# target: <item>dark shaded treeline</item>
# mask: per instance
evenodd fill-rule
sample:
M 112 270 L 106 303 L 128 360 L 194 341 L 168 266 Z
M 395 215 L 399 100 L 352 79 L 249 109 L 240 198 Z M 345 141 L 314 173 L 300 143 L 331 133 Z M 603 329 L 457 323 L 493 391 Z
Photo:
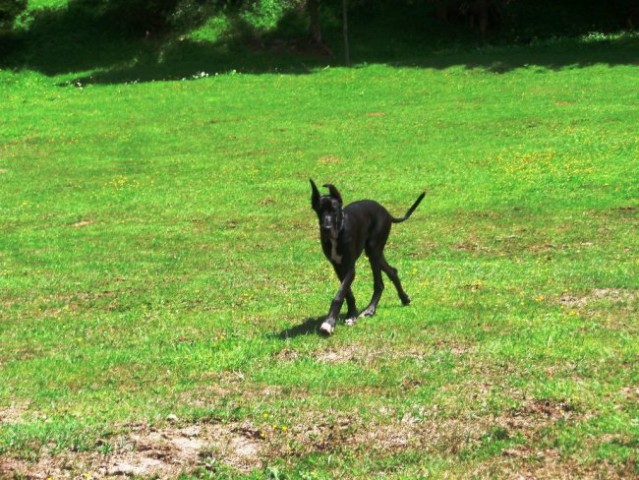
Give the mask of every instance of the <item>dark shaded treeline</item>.
M 320 45 L 310 34 L 306 3 L 287 0 L 292 6 L 282 14 L 276 28 L 265 31 L 247 21 L 240 8 L 250 8 L 251 2 L 189 0 L 199 11 L 172 18 L 172 26 L 156 16 L 147 17 L 132 9 L 161 3 L 164 9 L 184 0 L 71 0 L 67 8 L 35 11 L 24 28 L 0 36 L 0 68 L 36 70 L 47 75 L 71 74 L 89 71 L 95 72 L 77 80 L 80 84 L 89 82 L 112 83 L 140 81 L 190 79 L 199 75 L 220 73 L 232 70 L 255 73 L 279 71 L 303 74 L 318 66 L 340 65 L 342 56 L 340 1 L 328 0 L 321 4 L 322 35 Z M 497 72 L 528 65 L 561 68 L 568 65 L 583 66 L 595 63 L 620 64 L 637 64 L 639 60 L 638 36 L 629 34 L 615 40 L 583 42 L 576 37 L 588 32 L 610 32 L 633 29 L 633 13 L 639 0 L 609 0 L 605 2 L 567 0 L 556 2 L 521 0 L 482 0 L 481 4 L 491 9 L 489 22 L 480 19 L 475 1 L 439 0 L 381 2 L 351 0 L 350 17 L 351 54 L 355 63 L 379 63 L 427 68 L 444 68 L 454 65 L 487 68 Z M 188 23 L 193 25 L 224 7 L 231 29 L 214 42 L 195 41 L 182 34 Z M 532 43 L 540 46 L 521 50 L 494 47 Z M 566 38 L 555 42 L 551 51 L 543 47 L 545 38 Z
M 483 35 L 502 29 L 509 35 L 570 35 L 588 30 L 607 31 L 623 28 L 639 28 L 639 0 L 349 0 L 345 3 L 351 11 L 366 11 L 383 15 L 401 15 L 408 21 L 414 16 L 432 15 L 444 22 L 478 31 Z M 323 24 L 341 16 L 343 0 L 70 0 L 67 9 L 69 15 L 84 20 L 88 17 L 108 28 L 115 29 L 134 35 L 146 35 L 150 32 L 157 33 L 177 32 L 191 29 L 213 15 L 248 13 L 254 17 L 274 17 L 291 14 L 301 17 L 311 38 L 318 42 L 322 39 L 321 30 Z M 5 26 L 27 8 L 27 0 L 0 0 L 0 27 Z

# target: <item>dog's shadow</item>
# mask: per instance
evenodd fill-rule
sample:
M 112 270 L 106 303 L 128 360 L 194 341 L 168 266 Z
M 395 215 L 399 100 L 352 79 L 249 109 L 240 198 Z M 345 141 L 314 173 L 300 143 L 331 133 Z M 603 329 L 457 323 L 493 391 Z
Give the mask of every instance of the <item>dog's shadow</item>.
M 284 340 L 312 334 L 319 335 L 319 328 L 326 317 L 308 317 L 301 324 L 285 329 L 276 334 L 277 338 Z
M 283 340 L 294 338 L 301 336 L 310 335 L 314 334 L 324 338 L 329 338 L 330 336 L 323 333 L 319 329 L 326 317 L 325 315 L 320 317 L 308 317 L 299 325 L 284 329 L 278 333 L 272 335 L 276 338 Z M 337 320 L 337 324 L 343 324 L 348 316 L 345 314 L 340 314 Z
M 301 324 L 282 330 L 274 336 L 279 339 L 284 340 L 307 335 L 317 335 L 321 337 L 329 337 L 321 332 L 320 332 L 319 328 L 326 318 L 325 316 L 313 317 L 306 318 Z M 346 316 L 341 314 L 338 319 L 338 323 L 344 323 Z

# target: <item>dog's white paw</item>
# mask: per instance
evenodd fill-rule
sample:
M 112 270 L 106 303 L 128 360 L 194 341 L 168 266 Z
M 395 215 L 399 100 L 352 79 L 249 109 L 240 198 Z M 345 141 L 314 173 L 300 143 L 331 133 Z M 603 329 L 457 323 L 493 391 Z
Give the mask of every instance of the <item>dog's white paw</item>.
M 357 318 L 358 317 L 353 317 L 351 318 L 347 318 L 345 321 L 345 325 L 350 326 L 354 326 L 356 322 Z
M 358 318 L 362 318 L 369 317 L 373 316 L 375 314 L 375 310 L 365 309 L 367 310 L 365 310 L 359 314 Z
M 325 321 L 325 322 L 322 323 L 319 330 L 324 333 L 328 335 L 330 335 L 332 334 L 334 330 L 334 326 L 330 323 Z

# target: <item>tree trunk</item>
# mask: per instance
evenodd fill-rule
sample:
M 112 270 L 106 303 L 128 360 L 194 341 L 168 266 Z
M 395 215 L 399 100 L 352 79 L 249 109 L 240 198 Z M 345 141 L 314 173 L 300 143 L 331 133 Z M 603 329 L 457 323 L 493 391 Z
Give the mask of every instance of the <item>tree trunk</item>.
M 312 42 L 317 45 L 322 45 L 322 37 L 320 21 L 320 0 L 308 0 L 307 7 L 309 11 L 310 19 L 310 33 Z
M 342 0 L 343 20 L 343 32 L 344 54 L 344 59 L 346 66 L 351 66 L 350 52 L 350 48 L 348 34 L 348 13 L 347 9 L 348 5 L 348 0 Z

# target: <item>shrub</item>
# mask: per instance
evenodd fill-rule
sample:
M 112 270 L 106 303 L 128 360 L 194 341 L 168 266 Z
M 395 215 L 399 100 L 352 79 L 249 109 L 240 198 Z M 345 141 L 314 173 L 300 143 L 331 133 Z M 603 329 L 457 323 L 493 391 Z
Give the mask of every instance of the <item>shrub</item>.
M 6 29 L 10 29 L 13 25 L 15 18 L 26 9 L 27 5 L 27 0 L 0 0 L 0 31 Z

